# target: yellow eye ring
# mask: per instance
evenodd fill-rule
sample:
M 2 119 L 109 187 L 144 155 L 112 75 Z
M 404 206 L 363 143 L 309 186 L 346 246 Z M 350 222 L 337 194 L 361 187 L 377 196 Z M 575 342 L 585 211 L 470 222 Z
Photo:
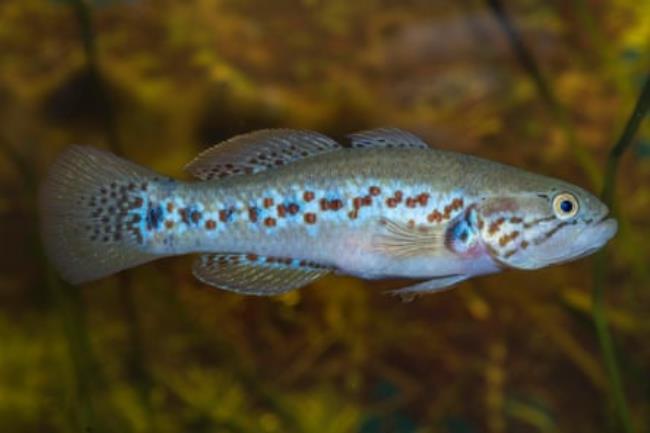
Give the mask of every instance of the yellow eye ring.
M 553 209 L 555 214 L 558 219 L 568 219 L 574 217 L 578 213 L 579 209 L 579 204 L 577 198 L 573 194 L 569 193 L 560 193 L 554 197 L 553 202 Z

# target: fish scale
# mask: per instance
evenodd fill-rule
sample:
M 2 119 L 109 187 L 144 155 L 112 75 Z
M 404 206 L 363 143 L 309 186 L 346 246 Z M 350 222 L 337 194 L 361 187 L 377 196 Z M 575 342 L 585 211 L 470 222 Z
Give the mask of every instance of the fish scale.
M 273 177 L 280 177 L 275 181 L 284 188 L 261 188 L 257 179 L 229 186 L 224 191 L 208 183 L 198 188 L 193 184 L 181 184 L 165 196 L 154 195 L 164 223 L 147 232 L 147 240 L 155 250 L 161 253 L 183 253 L 201 251 L 255 252 L 270 255 L 295 255 L 295 251 L 303 251 L 306 259 L 319 260 L 332 265 L 342 252 L 335 239 L 363 235 L 363 230 L 372 231 L 379 228 L 371 222 L 384 218 L 418 226 L 435 226 L 455 217 L 463 208 L 457 204 L 465 196 L 460 192 L 445 194 L 433 192 L 425 186 L 407 185 L 396 182 L 385 183 L 382 179 L 353 179 L 333 187 L 329 179 L 324 179 L 320 186 L 318 180 L 311 178 L 309 182 L 285 183 L 279 171 L 265 181 L 274 182 Z M 329 251 L 322 247 L 310 253 L 310 245 L 325 233 L 334 240 Z M 198 216 L 183 220 L 182 214 Z M 175 203 L 170 213 L 166 203 Z M 289 242 L 276 242 L 288 237 Z M 259 244 L 265 242 L 269 245 L 260 248 Z M 348 233 L 355 228 L 355 234 Z
M 203 282 L 245 294 L 276 294 L 295 289 L 333 271 L 373 279 L 388 277 L 425 278 L 429 281 L 402 289 L 400 293 L 436 291 L 472 277 L 512 268 L 533 269 L 581 256 L 602 246 L 616 231 L 616 222 L 608 217 L 608 209 L 592 195 L 575 185 L 476 157 L 429 148 L 420 138 L 402 130 L 382 128 L 350 135 L 351 148 L 345 148 L 320 133 L 292 130 L 262 130 L 233 138 L 204 152 L 185 168 L 200 181 L 184 182 L 164 177 L 97 149 L 76 147 L 62 156 L 52 169 L 41 195 L 46 250 L 65 278 L 75 283 L 92 280 L 159 257 L 194 253 L 203 254 L 194 265 L 194 273 Z

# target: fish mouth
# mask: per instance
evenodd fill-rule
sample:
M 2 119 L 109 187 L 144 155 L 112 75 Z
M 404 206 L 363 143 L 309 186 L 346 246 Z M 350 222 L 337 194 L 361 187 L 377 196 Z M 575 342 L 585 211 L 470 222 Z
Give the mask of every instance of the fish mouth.
M 581 253 L 572 258 L 571 261 L 579 259 L 590 255 L 601 249 L 610 239 L 614 237 L 618 229 L 618 225 L 617 220 L 606 215 L 593 226 L 591 228 L 589 237 L 598 239 L 598 242 Z
M 604 239 L 604 243 L 605 243 L 615 236 L 618 230 L 618 225 L 617 220 L 613 218 L 606 215 L 599 221 L 598 221 L 595 227 L 599 230 L 600 234 Z

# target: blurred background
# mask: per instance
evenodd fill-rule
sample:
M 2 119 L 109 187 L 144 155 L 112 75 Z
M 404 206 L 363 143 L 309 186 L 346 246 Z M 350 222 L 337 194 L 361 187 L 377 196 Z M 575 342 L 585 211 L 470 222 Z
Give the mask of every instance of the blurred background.
M 187 179 L 181 168 L 201 150 L 237 133 L 268 127 L 310 128 L 336 137 L 368 127 L 395 126 L 416 132 L 437 147 L 467 152 L 569 180 L 597 192 L 601 191 L 606 158 L 631 112 L 649 67 L 650 3 L 636 0 L 460 0 L 455 2 L 427 0 L 130 0 L 3 0 L 0 4 L 0 420 L 1 432 L 356 432 L 363 433 L 594 432 L 649 431 L 650 417 L 650 129 L 646 121 L 622 164 L 616 195 L 621 232 L 606 249 L 606 265 L 597 282 L 591 258 L 534 272 L 511 272 L 465 282 L 453 290 L 406 303 L 383 293 L 401 282 L 369 282 L 332 276 L 300 291 L 273 298 L 243 297 L 204 286 L 191 277 L 191 257 L 165 259 L 83 287 L 66 286 L 48 266 L 40 244 L 35 199 L 40 180 L 58 153 L 74 142 L 105 148 L 166 174 Z M 592 317 L 592 291 L 596 283 L 603 283 L 609 322 L 626 406 L 612 389 Z

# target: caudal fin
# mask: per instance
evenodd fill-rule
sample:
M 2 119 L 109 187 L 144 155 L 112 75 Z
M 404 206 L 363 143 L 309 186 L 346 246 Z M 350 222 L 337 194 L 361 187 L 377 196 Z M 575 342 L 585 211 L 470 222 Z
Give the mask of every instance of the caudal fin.
M 41 189 L 39 198 L 42 235 L 47 255 L 66 281 L 75 284 L 97 279 L 154 259 L 159 256 L 147 252 L 143 244 L 142 225 L 146 218 L 146 192 L 156 173 L 104 151 L 89 147 L 73 146 L 64 152 L 53 165 Z

